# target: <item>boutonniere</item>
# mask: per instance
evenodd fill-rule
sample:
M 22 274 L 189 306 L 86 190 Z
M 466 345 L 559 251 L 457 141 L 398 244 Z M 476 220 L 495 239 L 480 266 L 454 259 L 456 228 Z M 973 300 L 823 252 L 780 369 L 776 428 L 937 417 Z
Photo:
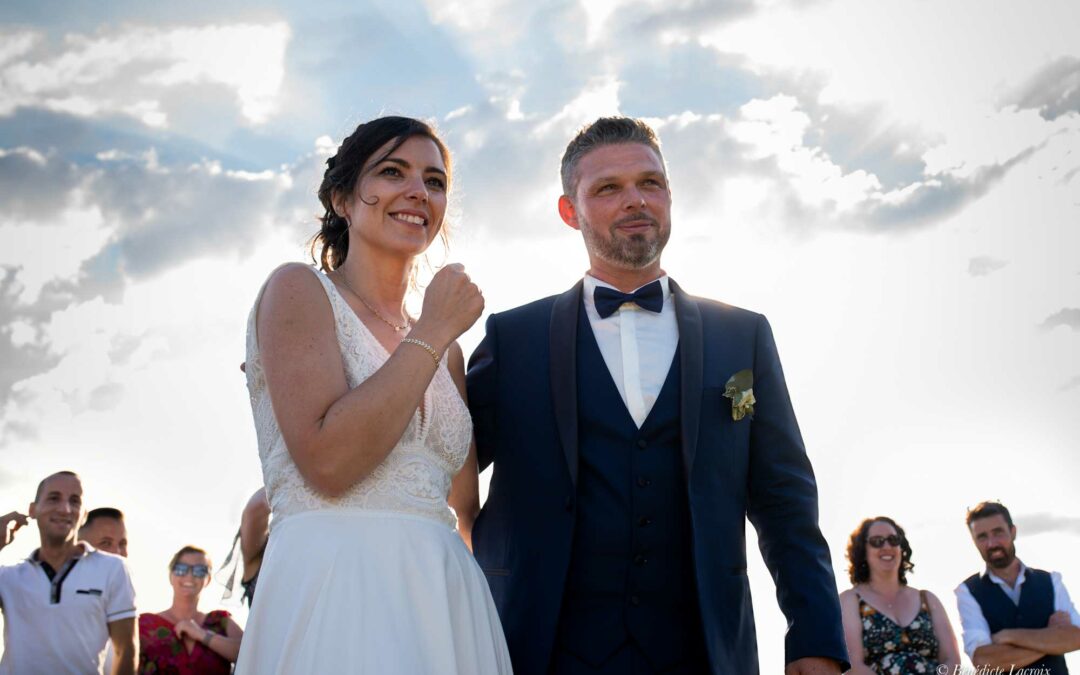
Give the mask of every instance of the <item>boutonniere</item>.
M 749 369 L 743 369 L 731 376 L 725 385 L 723 396 L 732 400 L 732 414 L 733 420 L 738 421 L 742 419 L 747 415 L 753 416 L 755 400 L 752 387 L 753 383 L 753 372 Z

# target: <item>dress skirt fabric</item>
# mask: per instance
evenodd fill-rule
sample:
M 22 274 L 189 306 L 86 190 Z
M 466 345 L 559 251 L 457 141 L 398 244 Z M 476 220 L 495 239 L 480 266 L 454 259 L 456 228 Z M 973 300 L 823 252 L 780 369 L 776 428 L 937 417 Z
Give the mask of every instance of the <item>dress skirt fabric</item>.
M 336 510 L 295 513 L 274 525 L 259 575 L 259 594 L 252 607 L 235 673 L 242 675 L 325 673 L 377 675 L 415 675 L 438 674 L 475 675 L 512 673 L 497 613 L 483 574 L 459 536 L 444 524 L 425 517 L 384 511 Z

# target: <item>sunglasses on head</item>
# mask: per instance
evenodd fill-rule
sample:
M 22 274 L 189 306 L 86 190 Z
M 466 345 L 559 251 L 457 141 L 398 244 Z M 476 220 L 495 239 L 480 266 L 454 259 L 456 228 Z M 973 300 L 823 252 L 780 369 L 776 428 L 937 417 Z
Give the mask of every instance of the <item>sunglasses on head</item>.
M 878 549 L 882 548 L 887 543 L 893 547 L 898 547 L 903 540 L 899 535 L 892 534 L 894 535 L 882 536 L 872 536 L 867 539 L 867 543 L 873 548 Z
M 209 567 L 203 564 L 191 565 L 183 563 L 175 563 L 172 568 L 172 573 L 176 576 L 185 576 L 190 572 L 194 578 L 205 578 L 209 573 Z

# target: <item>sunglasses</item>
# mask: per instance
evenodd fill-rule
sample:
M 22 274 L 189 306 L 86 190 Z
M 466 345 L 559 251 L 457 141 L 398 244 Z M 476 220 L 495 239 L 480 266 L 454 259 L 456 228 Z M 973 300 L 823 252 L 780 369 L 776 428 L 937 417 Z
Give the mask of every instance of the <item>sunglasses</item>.
M 204 578 L 208 575 L 210 570 L 208 566 L 203 564 L 191 565 L 183 563 L 175 563 L 172 568 L 173 575 L 182 577 L 187 575 L 190 572 L 194 578 Z
M 872 536 L 867 539 L 867 543 L 873 548 L 878 549 L 882 548 L 886 543 L 893 547 L 899 547 L 903 540 L 899 535 L 880 536 Z

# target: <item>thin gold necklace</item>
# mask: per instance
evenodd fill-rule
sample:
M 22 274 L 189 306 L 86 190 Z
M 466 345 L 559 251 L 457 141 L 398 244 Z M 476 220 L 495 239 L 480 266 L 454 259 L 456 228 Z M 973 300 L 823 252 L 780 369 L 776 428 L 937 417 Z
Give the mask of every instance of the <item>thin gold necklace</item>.
M 343 271 L 340 276 L 342 281 L 351 293 L 360 300 L 362 304 L 380 320 L 392 328 L 396 332 L 400 332 L 409 329 L 412 323 L 411 318 L 406 317 L 406 324 L 398 326 L 385 317 L 375 308 L 365 300 L 363 296 L 356 292 L 347 279 Z
M 868 582 L 865 587 L 872 591 L 877 598 L 889 609 L 892 610 L 904 589 L 901 588 L 893 599 L 893 602 L 887 602 L 885 596 L 880 592 L 875 589 Z

